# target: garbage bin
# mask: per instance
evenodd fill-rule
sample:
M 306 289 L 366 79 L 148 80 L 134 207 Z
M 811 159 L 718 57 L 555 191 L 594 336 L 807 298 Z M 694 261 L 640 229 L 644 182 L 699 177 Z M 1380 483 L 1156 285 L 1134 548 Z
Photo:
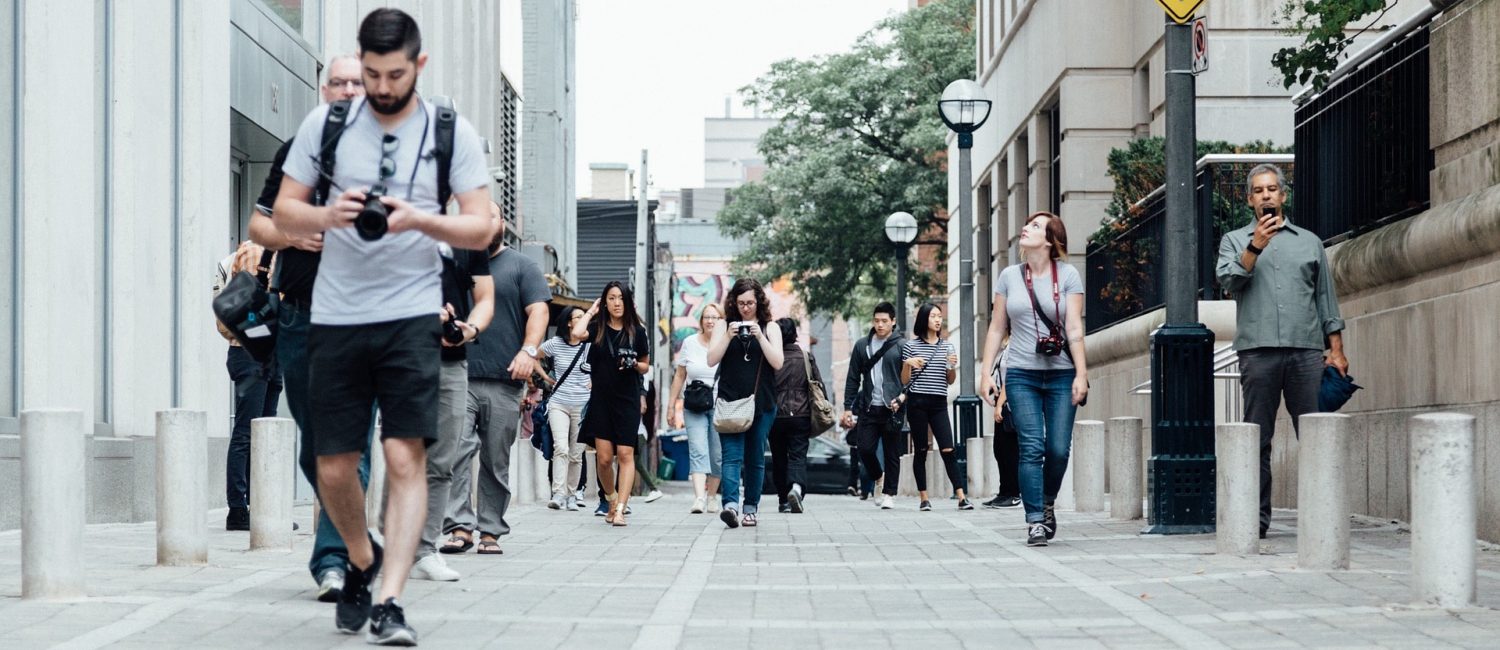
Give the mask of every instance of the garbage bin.
M 658 473 L 665 480 L 685 481 L 689 479 L 689 466 L 687 437 L 684 430 L 679 429 L 665 432 L 660 438 L 661 459 L 659 463 Z M 659 467 L 669 459 L 673 462 L 671 473 L 666 473 Z
M 659 479 L 664 480 L 674 480 L 676 462 L 671 458 L 664 456 L 658 461 L 657 474 Z

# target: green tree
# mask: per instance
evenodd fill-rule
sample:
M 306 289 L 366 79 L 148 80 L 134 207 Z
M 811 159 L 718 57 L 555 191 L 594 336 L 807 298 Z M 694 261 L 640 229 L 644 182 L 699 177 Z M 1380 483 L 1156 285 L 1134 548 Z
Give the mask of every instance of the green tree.
M 1358 34 L 1347 34 L 1346 28 L 1354 22 L 1377 12 L 1383 14 L 1396 4 L 1397 0 L 1284 0 L 1279 19 L 1286 25 L 1282 33 L 1293 36 L 1302 35 L 1305 39 L 1299 47 L 1280 48 L 1272 57 L 1272 65 L 1283 74 L 1283 86 L 1288 89 L 1297 84 L 1311 85 L 1315 89 L 1321 90 L 1338 64 L 1339 58 Z
M 721 231 L 749 242 L 731 265 L 735 274 L 767 281 L 788 275 L 809 313 L 854 315 L 880 296 L 889 299 L 894 271 L 882 223 L 892 211 L 912 212 L 925 232 L 930 223 L 946 228 L 946 219 L 936 216 L 947 198 L 946 131 L 935 106 L 945 86 L 953 80 L 972 77 L 974 68 L 973 0 L 940 0 L 886 19 L 858 39 L 849 51 L 810 59 L 780 61 L 742 92 L 779 119 L 758 144 L 768 166 L 764 180 L 739 187 L 719 218 Z M 914 287 L 931 280 L 917 273 Z

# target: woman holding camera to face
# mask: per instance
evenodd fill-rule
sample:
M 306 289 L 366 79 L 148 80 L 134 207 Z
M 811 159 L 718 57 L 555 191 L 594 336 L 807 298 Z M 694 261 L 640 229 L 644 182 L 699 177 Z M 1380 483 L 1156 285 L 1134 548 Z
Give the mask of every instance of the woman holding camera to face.
M 625 510 L 635 478 L 635 450 L 641 419 L 641 376 L 649 372 L 649 337 L 634 307 L 630 292 L 619 281 L 611 281 L 604 289 L 601 296 L 574 326 L 573 334 L 590 342 L 588 357 L 592 390 L 578 440 L 596 449 L 598 479 L 611 506 L 605 522 L 617 526 L 626 526 Z M 613 466 L 617 460 L 619 470 L 618 483 Z
M 1074 266 L 1058 263 L 1066 257 L 1067 235 L 1060 217 L 1040 211 L 1030 216 L 1018 239 L 1024 263 L 1002 269 L 996 283 L 994 308 L 984 346 L 983 367 L 991 367 L 1003 337 L 1008 333 L 1012 340 L 1006 351 L 1004 384 L 1018 434 L 1020 452 L 1019 479 L 1027 526 L 1027 546 L 1045 546 L 1058 529 L 1053 505 L 1064 476 L 1070 451 L 1072 429 L 1076 408 L 1087 400 L 1088 386 L 1082 321 L 1083 285 Z M 996 404 L 995 381 L 987 375 L 982 378 L 981 396 L 992 405 Z
M 783 354 L 780 327 L 772 327 L 768 301 L 761 285 L 753 279 L 742 278 L 735 283 L 727 295 L 724 310 L 730 323 L 716 325 L 707 358 L 708 365 L 719 365 L 720 373 L 717 390 L 717 401 L 727 403 L 753 398 L 754 414 L 747 430 L 731 434 L 719 425 L 722 454 L 722 521 L 730 528 L 755 525 L 764 479 L 764 452 L 769 431 L 776 414 L 774 387 L 775 372 L 782 366 Z M 744 516 L 740 517 L 738 506 L 742 481 L 744 488 Z M 716 421 L 725 415 L 723 408 L 716 408 Z

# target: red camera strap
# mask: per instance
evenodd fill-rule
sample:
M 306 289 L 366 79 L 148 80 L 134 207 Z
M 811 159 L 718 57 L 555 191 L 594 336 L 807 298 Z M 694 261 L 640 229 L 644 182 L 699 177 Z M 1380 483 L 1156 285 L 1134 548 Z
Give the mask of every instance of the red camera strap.
M 1056 320 L 1048 323 L 1054 327 L 1060 327 L 1055 324 L 1061 321 L 1060 308 L 1060 289 L 1057 271 L 1056 259 L 1051 261 L 1052 282 L 1052 291 L 1054 299 L 1054 312 L 1056 316 Z M 1032 298 L 1034 323 L 1038 332 L 1040 332 L 1040 322 L 1038 318 L 1038 304 L 1036 300 L 1031 273 L 1029 265 L 1023 262 L 1023 277 L 1026 287 Z M 1049 327 L 1049 335 L 1058 334 Z

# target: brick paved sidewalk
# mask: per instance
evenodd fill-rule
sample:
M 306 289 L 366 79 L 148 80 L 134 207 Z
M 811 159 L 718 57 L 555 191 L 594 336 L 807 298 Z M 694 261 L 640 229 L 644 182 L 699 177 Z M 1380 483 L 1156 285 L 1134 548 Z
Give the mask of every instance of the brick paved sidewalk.
M 1020 509 L 957 511 L 952 501 L 938 500 L 935 512 L 919 513 L 914 499 L 903 499 L 886 512 L 850 497 L 813 495 L 806 515 L 763 514 L 759 528 L 728 531 L 711 515 L 688 515 L 689 497 L 675 493 L 651 505 L 636 500 L 629 528 L 611 528 L 588 512 L 554 512 L 535 505 L 511 509 L 515 534 L 502 539 L 503 556 L 449 556 L 450 564 L 465 576 L 459 583 L 410 582 L 404 603 L 425 647 L 592 648 L 889 648 L 1368 647 L 1500 648 L 1500 550 L 1481 550 L 1479 609 L 1443 610 L 1408 607 L 1409 535 L 1394 525 L 1357 519 L 1353 531 L 1352 569 L 1338 573 L 1295 570 L 1295 513 L 1280 512 L 1261 556 L 1245 558 L 1214 556 L 1212 536 L 1141 537 L 1142 524 L 1060 511 L 1060 536 L 1046 549 L 1025 548 Z M 19 533 L 0 533 L 0 647 L 149 648 L 313 648 L 363 645 L 363 639 L 335 633 L 332 606 L 315 602 L 305 561 L 312 537 L 299 532 L 296 553 L 246 552 L 247 533 L 224 533 L 222 512 L 211 514 L 210 565 L 199 568 L 155 568 L 153 525 L 89 525 L 89 599 L 67 603 L 20 601 Z M 306 532 L 311 509 L 296 510 Z

